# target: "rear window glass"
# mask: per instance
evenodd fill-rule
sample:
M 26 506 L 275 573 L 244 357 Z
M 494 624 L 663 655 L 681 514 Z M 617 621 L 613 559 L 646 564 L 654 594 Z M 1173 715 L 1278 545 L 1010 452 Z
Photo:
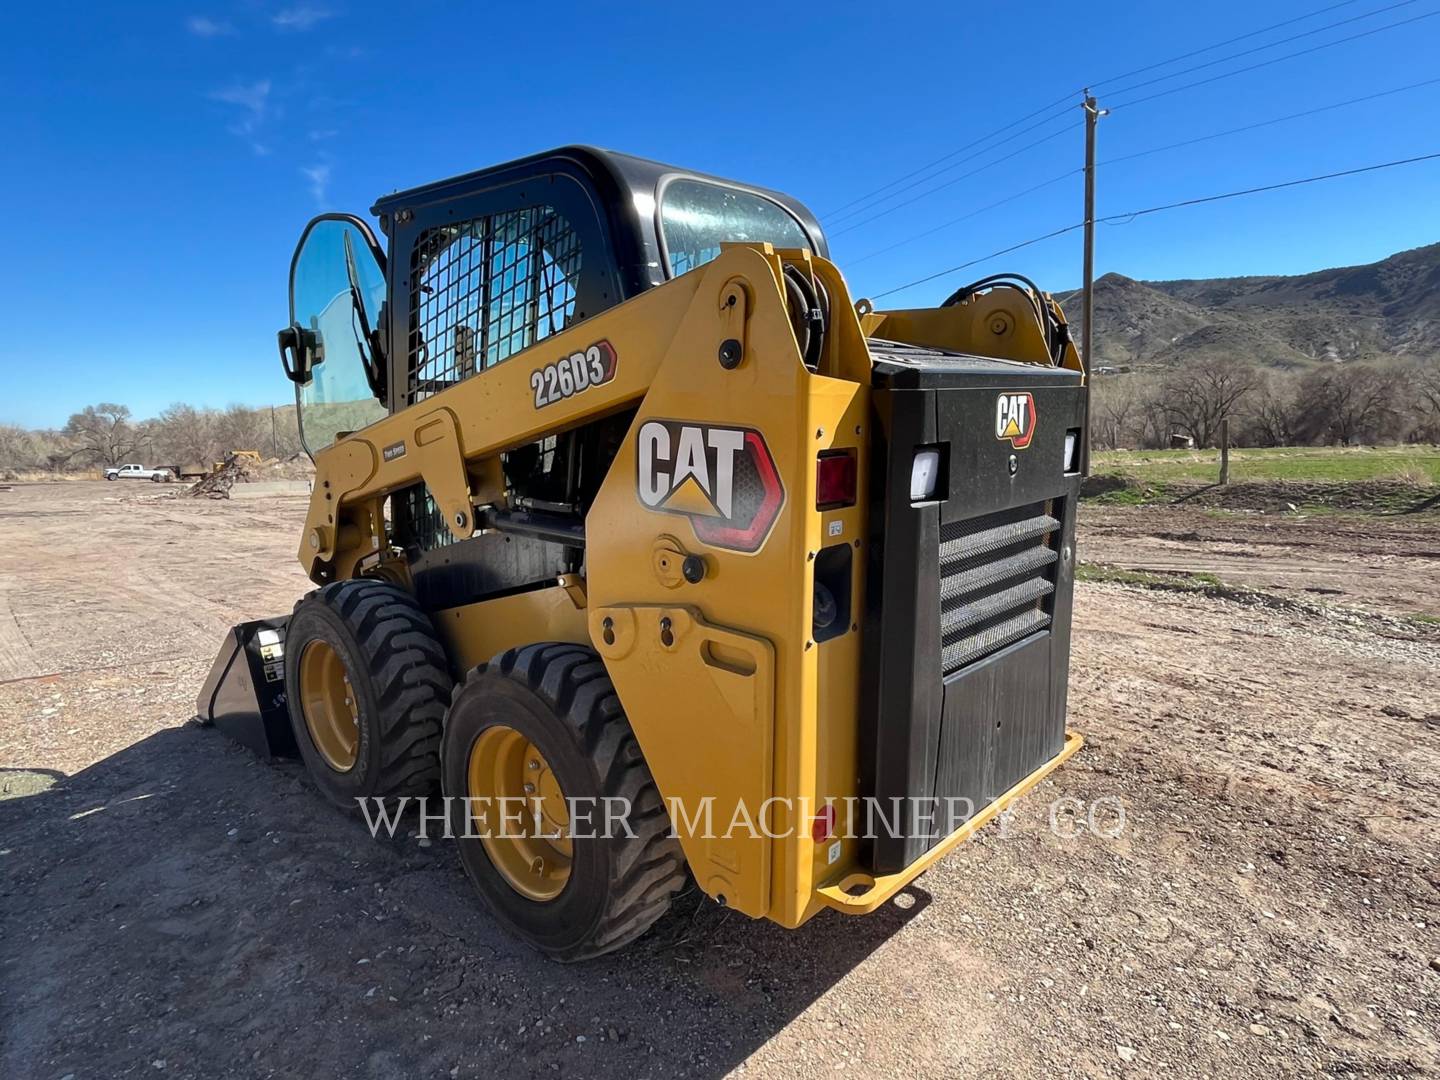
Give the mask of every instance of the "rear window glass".
M 676 277 L 718 257 L 721 242 L 769 242 L 780 248 L 811 248 L 810 240 L 797 221 L 776 203 L 755 194 L 700 181 L 676 180 L 665 186 L 661 207 L 661 224 L 671 274 Z

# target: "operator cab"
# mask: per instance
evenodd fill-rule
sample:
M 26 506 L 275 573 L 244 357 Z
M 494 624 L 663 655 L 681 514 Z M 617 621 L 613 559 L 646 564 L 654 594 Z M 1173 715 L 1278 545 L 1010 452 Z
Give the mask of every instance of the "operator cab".
M 770 242 L 778 248 L 805 248 L 828 258 L 825 237 L 810 210 L 784 194 L 609 151 L 575 145 L 386 196 L 370 208 L 388 240 L 388 259 L 367 223 L 352 215 L 324 214 L 307 225 L 292 260 L 290 326 L 279 333 L 282 360 L 297 389 L 302 438 L 312 456 L 337 437 L 425 399 L 592 315 L 711 261 L 725 242 Z
M 291 262 L 290 325 L 278 335 L 282 362 L 296 386 L 301 438 L 312 457 L 337 439 L 437 394 L 584 320 L 715 259 L 726 242 L 766 242 L 829 257 L 824 235 L 811 212 L 784 194 L 609 151 L 575 146 L 385 196 L 371 208 L 388 243 L 388 258 L 366 221 L 351 215 L 325 214 L 308 223 Z M 508 507 L 544 516 L 559 527 L 528 537 L 482 534 L 456 544 L 423 482 L 390 494 L 385 508 L 390 537 L 406 554 L 413 586 L 423 603 L 481 599 L 583 569 L 582 523 L 634 412 L 633 408 L 509 449 L 502 457 Z M 537 371 L 536 407 L 567 393 L 562 379 L 549 386 Z M 604 372 L 604 357 L 586 358 Z

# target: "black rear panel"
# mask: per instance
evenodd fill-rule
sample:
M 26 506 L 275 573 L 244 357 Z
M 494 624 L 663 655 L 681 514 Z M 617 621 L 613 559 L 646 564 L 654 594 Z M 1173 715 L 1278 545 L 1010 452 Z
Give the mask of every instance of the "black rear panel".
M 1074 514 L 1080 475 L 1066 469 L 1066 435 L 1083 428 L 1083 390 L 1078 372 L 875 342 L 872 346 L 878 437 L 874 463 L 866 621 L 865 738 L 872 750 L 863 781 L 886 815 L 899 805 L 901 828 L 882 831 L 873 844 L 872 866 L 878 874 L 898 871 L 1063 749 L 1073 569 Z M 928 501 L 911 503 L 911 469 L 917 448 L 940 447 L 945 463 L 940 490 Z

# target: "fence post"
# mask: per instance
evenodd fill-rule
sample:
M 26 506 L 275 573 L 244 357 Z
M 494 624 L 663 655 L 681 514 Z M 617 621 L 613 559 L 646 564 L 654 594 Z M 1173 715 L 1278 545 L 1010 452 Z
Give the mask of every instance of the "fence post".
M 1229 479 L 1229 456 L 1230 446 L 1228 417 L 1220 420 L 1220 460 L 1219 485 L 1228 485 Z

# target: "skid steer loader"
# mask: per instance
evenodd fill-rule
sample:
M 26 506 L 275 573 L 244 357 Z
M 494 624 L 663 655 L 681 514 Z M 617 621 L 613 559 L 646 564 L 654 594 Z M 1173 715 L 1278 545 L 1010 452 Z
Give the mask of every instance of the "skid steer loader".
M 323 214 L 304 229 L 290 268 L 290 322 L 278 342 L 316 474 L 298 557 L 317 587 L 290 614 L 234 627 L 199 698 L 199 715 L 263 754 L 299 754 L 321 795 L 339 805 L 439 795 L 466 872 L 499 921 L 549 955 L 572 961 L 622 947 L 650 927 L 686 882 L 745 914 L 795 928 L 823 909 L 871 913 L 1080 747 L 1065 727 L 1076 503 L 1086 450 L 1085 373 L 1057 303 L 1025 279 L 1000 274 L 959 290 L 938 308 L 882 311 L 850 296 L 815 217 L 791 197 L 617 153 L 573 146 L 384 197 L 372 207 L 388 251 L 360 217 Z

